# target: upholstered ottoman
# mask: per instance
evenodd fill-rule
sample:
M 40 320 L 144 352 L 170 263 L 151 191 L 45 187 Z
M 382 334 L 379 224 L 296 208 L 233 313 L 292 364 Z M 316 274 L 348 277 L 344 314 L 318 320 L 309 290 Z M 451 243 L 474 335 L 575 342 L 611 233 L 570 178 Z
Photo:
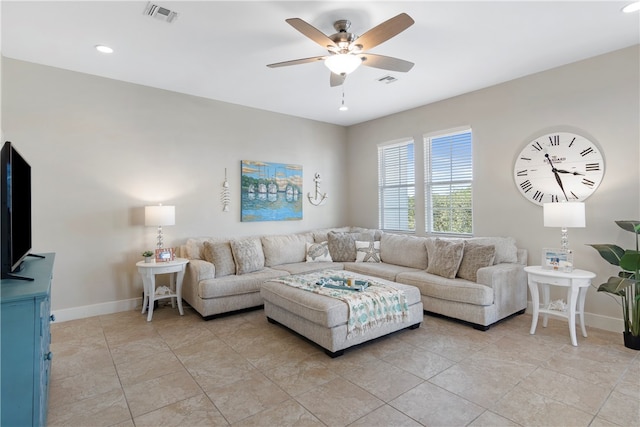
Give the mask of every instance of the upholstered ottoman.
M 386 285 L 402 291 L 406 297 L 407 315 L 402 321 L 384 322 L 358 332 L 349 334 L 347 323 L 349 316 L 349 306 L 345 301 L 294 287 L 284 283 L 278 279 L 270 280 L 262 284 L 260 292 L 264 302 L 264 310 L 268 320 L 272 323 L 278 323 L 298 333 L 322 347 L 329 356 L 334 357 L 341 356 L 346 348 L 374 339 L 405 328 L 418 329 L 423 318 L 423 308 L 419 290 L 415 287 L 350 272 L 339 273 L 360 280 L 368 280 Z

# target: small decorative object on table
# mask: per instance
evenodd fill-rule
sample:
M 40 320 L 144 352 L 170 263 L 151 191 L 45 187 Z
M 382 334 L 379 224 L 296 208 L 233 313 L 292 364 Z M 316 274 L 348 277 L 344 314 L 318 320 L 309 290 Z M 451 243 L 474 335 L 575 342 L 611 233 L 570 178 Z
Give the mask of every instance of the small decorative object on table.
M 573 271 L 573 254 L 571 250 L 555 249 L 545 248 L 542 252 L 542 267 L 543 269 L 567 272 Z
M 175 258 L 175 253 L 174 248 L 162 248 L 160 249 L 156 249 L 155 254 L 155 258 L 156 262 L 164 262 L 173 261 Z
M 152 251 L 147 250 L 142 253 L 142 255 L 144 258 L 146 263 L 149 263 L 153 261 L 154 259 L 154 252 Z

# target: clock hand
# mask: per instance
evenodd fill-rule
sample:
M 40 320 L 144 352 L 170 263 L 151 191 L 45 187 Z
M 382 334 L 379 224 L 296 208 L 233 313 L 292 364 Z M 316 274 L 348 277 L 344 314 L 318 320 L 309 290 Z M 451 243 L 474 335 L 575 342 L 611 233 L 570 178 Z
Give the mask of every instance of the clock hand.
M 552 172 L 553 172 L 557 182 L 561 189 L 567 201 L 569 200 L 564 189 L 564 187 L 561 179 L 557 169 L 554 166 L 550 157 L 547 152 L 546 154 L 545 152 L 545 157 L 546 157 L 549 163 L 552 168 Z
M 556 169 L 556 172 L 566 174 L 580 175 L 584 175 L 583 173 L 575 172 L 568 171 L 560 169 Z

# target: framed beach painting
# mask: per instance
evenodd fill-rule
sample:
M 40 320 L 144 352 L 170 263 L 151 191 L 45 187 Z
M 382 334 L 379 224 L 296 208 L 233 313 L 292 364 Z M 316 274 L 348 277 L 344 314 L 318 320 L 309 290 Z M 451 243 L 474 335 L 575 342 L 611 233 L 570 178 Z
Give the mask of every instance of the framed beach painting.
M 257 161 L 241 160 L 241 222 L 268 221 L 280 221 L 301 220 L 303 207 L 302 186 L 303 181 L 302 166 L 289 164 Z

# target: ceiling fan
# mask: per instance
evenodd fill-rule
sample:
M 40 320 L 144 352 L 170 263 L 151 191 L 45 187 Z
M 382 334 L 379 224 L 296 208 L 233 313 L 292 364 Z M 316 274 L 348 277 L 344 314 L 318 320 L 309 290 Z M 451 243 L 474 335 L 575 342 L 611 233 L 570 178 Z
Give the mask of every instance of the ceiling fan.
M 369 30 L 360 36 L 349 32 L 351 22 L 347 20 L 339 20 L 334 23 L 334 27 L 337 33 L 328 36 L 300 18 L 285 19 L 291 26 L 322 47 L 328 50 L 328 55 L 305 58 L 270 64 L 266 66 L 273 68 L 322 61 L 331 70 L 330 81 L 330 87 L 339 86 L 343 84 L 347 75 L 352 72 L 362 64 L 368 66 L 392 71 L 407 72 L 413 67 L 413 63 L 401 59 L 369 53 L 367 51 L 397 35 L 414 24 L 414 20 L 404 12 Z

